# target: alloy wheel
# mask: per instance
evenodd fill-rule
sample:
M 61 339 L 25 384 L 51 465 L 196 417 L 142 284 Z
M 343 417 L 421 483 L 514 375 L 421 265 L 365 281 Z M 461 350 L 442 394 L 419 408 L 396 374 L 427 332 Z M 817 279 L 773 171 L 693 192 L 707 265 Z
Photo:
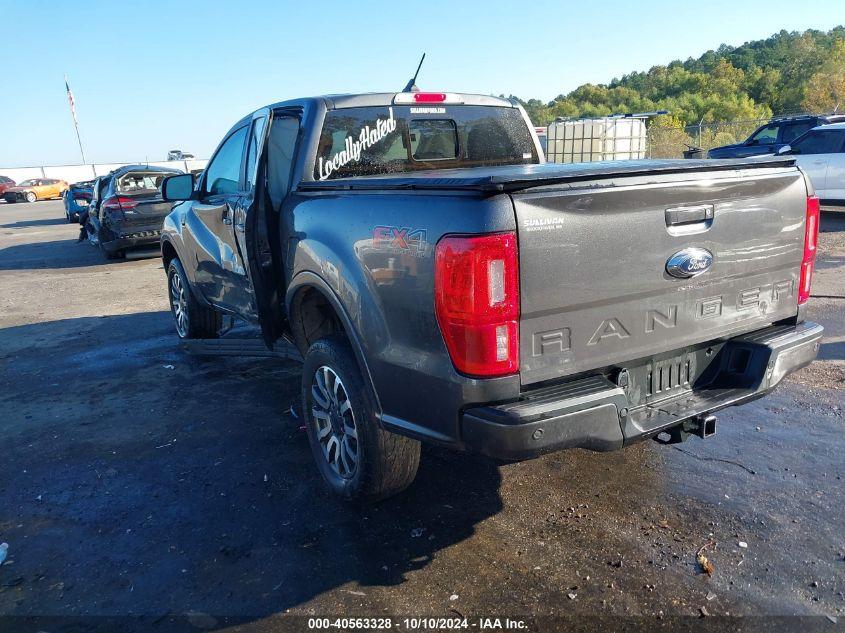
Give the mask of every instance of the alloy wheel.
M 186 291 L 179 274 L 174 272 L 171 276 L 170 291 L 171 306 L 174 314 L 175 324 L 178 333 L 181 338 L 187 338 L 189 327 Z
M 351 401 L 340 377 L 329 366 L 321 366 L 314 374 L 311 387 L 312 405 L 311 413 L 315 427 L 316 435 L 324 456 L 333 472 L 345 480 L 354 477 L 358 465 L 359 449 L 356 423 Z

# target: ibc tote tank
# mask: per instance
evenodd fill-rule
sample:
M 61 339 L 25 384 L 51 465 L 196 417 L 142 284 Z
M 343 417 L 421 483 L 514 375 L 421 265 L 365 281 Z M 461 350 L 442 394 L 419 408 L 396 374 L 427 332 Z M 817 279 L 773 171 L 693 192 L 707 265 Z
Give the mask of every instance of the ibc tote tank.
M 605 117 L 601 118 L 556 121 L 548 125 L 546 158 L 548 162 L 571 163 L 611 160 L 645 159 L 646 151 L 646 126 L 644 118 L 624 117 Z

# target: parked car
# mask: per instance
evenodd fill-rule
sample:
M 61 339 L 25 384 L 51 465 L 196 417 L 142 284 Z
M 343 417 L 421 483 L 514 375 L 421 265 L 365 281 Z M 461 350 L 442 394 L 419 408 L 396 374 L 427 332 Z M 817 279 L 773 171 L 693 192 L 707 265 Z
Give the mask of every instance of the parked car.
M 163 186 L 164 199 L 178 202 L 164 224 L 161 249 L 176 332 L 181 339 L 218 337 L 223 313 L 258 323 L 267 344 L 296 348 L 304 361 L 301 387 L 303 420 L 318 470 L 333 491 L 347 498 L 378 500 L 409 486 L 417 471 L 421 440 L 513 461 L 572 446 L 607 452 L 650 437 L 669 443 L 715 433 L 714 411 L 758 398 L 816 356 L 823 328 L 805 320 L 818 226 L 818 198 L 790 156 L 733 161 L 694 160 L 545 164 L 531 124 L 519 104 L 485 95 L 405 92 L 298 99 L 264 107 L 238 121 L 225 136 L 196 185 L 192 173 L 167 178 Z
M 88 210 L 92 196 L 94 180 L 72 183 L 65 192 L 63 197 L 67 222 L 72 223 L 79 222 L 80 217 L 84 212 Z
M 813 129 L 780 150 L 779 155 L 793 155 L 797 163 L 809 177 L 821 202 L 822 210 L 845 210 L 845 123 L 837 123 Z
M 16 185 L 15 181 L 10 178 L 0 175 L 0 195 L 4 194 L 6 190 Z
M 121 258 L 127 249 L 153 245 L 158 245 L 164 218 L 170 210 L 171 205 L 163 201 L 161 194 L 161 183 L 166 176 L 180 174 L 181 170 L 143 165 L 132 165 L 119 168 L 95 180 L 92 189 L 92 200 L 89 207 L 85 228 L 90 242 L 100 248 L 108 259 Z
M 776 153 L 780 148 L 796 139 L 812 128 L 822 125 L 838 122 L 845 121 L 845 115 L 802 115 L 800 116 L 775 118 L 767 124 L 758 128 L 742 143 L 713 148 L 708 151 L 707 157 L 712 159 L 721 158 L 739 158 Z
M 62 198 L 64 193 L 68 188 L 68 184 L 64 180 L 54 179 L 30 179 L 23 181 L 16 186 L 7 188 L 3 195 L 7 203 L 12 203 L 25 201 L 31 203 L 40 200 Z
M 186 160 L 190 160 L 195 158 L 194 154 L 190 153 L 177 149 L 172 150 L 168 151 L 167 160 L 170 161 Z

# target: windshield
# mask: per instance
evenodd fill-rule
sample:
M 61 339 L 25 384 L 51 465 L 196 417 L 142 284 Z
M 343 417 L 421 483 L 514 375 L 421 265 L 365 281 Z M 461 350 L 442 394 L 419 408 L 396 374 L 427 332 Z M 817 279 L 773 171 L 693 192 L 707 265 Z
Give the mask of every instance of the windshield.
M 773 123 L 762 128 L 751 137 L 748 141 L 754 144 L 773 144 L 776 142 L 779 127 Z
M 26 180 L 18 184 L 19 187 L 24 187 L 37 186 L 38 182 L 37 179 L 29 179 L 31 180 Z
M 318 180 L 348 177 L 408 172 L 422 170 L 539 163 L 539 159 L 527 125 L 518 109 L 506 107 L 448 105 L 433 107 L 396 106 L 350 108 L 329 111 L 324 122 L 315 163 L 314 177 Z

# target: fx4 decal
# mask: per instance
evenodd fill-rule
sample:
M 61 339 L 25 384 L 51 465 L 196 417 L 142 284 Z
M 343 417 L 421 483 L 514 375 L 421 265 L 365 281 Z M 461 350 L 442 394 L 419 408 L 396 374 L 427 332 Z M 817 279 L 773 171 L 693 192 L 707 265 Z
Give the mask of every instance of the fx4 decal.
M 425 254 L 427 245 L 425 229 L 413 229 L 409 227 L 381 226 L 376 226 L 373 230 L 373 245 L 377 248 L 387 249 L 396 252 L 403 252 L 421 256 Z

